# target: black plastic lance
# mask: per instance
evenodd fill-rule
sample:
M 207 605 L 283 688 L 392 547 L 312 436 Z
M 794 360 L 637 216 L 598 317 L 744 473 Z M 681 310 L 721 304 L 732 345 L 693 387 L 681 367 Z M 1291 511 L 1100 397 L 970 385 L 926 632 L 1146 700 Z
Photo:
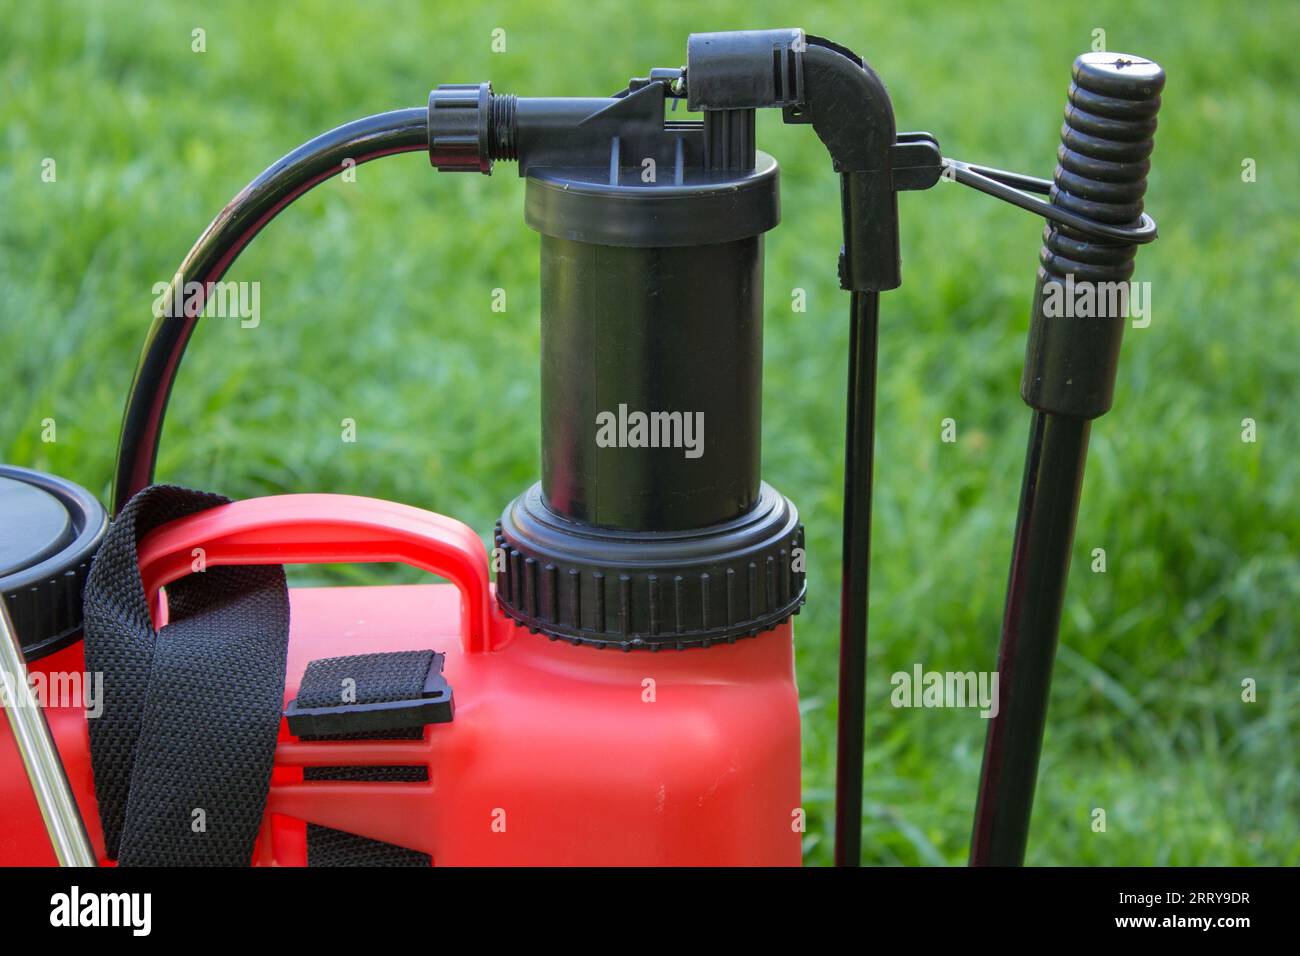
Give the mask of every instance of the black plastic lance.
M 988 728 L 970 855 L 971 865 L 1020 865 L 1024 858 L 1091 421 L 1111 408 L 1136 246 L 1092 237 L 1052 222 L 1045 229 L 1030 324 L 1021 395 L 1033 410 L 998 657 L 999 711 Z M 1051 203 L 1101 223 L 1127 227 L 1139 225 L 1164 75 L 1158 64 L 1137 56 L 1102 52 L 1083 55 L 1075 60 L 1051 195 Z

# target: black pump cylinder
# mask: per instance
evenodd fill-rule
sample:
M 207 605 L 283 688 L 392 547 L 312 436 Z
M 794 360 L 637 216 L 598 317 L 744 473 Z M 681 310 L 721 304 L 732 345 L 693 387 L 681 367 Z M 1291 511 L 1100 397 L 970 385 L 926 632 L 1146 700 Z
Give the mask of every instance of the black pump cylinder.
M 760 477 L 762 317 L 762 236 L 699 246 L 649 247 L 611 246 L 544 236 L 541 245 L 542 490 L 547 506 L 558 515 L 607 528 L 650 531 L 704 527 L 738 517 L 758 500 Z
M 762 633 L 789 619 L 805 599 L 803 532 L 794 505 L 760 479 L 763 235 L 780 220 L 776 161 L 753 148 L 752 119 L 742 115 L 714 130 L 708 124 L 664 122 L 664 83 L 651 79 L 608 101 L 515 102 L 512 136 L 527 183 L 524 218 L 541 236 L 541 382 L 542 478 L 506 507 L 495 533 L 494 559 L 498 605 L 515 622 L 556 639 L 624 650 L 704 647 Z
M 438 90 L 430 98 L 430 141 L 452 169 L 476 169 L 511 149 L 526 180 L 524 220 L 542 236 L 542 479 L 505 507 L 494 535 L 493 561 L 499 609 L 520 625 L 560 641 L 629 650 L 702 648 L 768 632 L 798 612 L 806 592 L 802 526 L 792 502 L 759 478 L 763 347 L 763 235 L 780 221 L 776 160 L 754 148 L 752 109 L 736 108 L 719 122 L 667 121 L 665 95 L 681 81 L 681 70 L 656 70 L 608 100 L 503 100 L 485 87 Z M 476 166 L 453 155 L 460 140 L 477 143 Z

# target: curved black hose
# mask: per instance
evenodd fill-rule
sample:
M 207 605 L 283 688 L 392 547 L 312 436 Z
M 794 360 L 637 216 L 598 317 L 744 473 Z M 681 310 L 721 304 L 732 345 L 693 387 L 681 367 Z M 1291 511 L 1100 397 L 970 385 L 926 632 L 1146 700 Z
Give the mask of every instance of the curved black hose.
M 357 165 L 386 155 L 427 149 L 427 109 L 422 107 L 380 113 L 333 129 L 304 144 L 271 165 L 232 199 L 201 235 L 179 267 L 162 302 L 182 301 L 181 314 L 156 316 L 146 339 L 125 408 L 113 488 L 113 511 L 115 515 L 134 494 L 152 482 L 158 444 L 170 392 L 186 346 L 203 309 L 207 291 L 175 298 L 177 284 L 200 283 L 203 289 L 220 280 L 245 246 L 283 209 L 314 186 L 346 169 L 345 160 Z

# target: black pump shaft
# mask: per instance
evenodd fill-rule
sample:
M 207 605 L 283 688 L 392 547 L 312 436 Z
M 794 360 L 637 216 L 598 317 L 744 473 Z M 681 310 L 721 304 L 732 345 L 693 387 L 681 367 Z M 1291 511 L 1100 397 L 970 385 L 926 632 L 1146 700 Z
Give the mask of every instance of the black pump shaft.
M 1025 852 L 1091 421 L 1111 408 L 1121 339 L 1127 299 L 1110 293 L 1131 278 L 1136 246 L 1096 238 L 1052 222 L 1045 230 L 1031 319 L 1021 394 L 1033 411 L 998 658 L 999 710 L 988 729 L 970 856 L 971 865 L 1020 865 Z M 1096 221 L 1126 227 L 1139 225 L 1164 74 L 1158 65 L 1140 57 L 1095 52 L 1076 58 L 1052 189 L 1052 203 Z M 1073 309 L 1069 291 L 1091 286 L 1093 307 Z
M 656 532 L 703 527 L 737 518 L 758 502 L 760 480 L 762 317 L 762 236 L 697 246 L 639 248 L 596 244 L 543 235 L 541 246 L 542 333 L 541 337 L 542 489 L 549 509 L 560 516 L 606 528 Z M 621 437 L 649 411 L 647 434 L 639 447 L 611 447 L 610 438 Z M 659 448 L 660 431 L 683 440 L 680 452 Z
M 865 731 L 865 697 L 874 435 L 876 393 L 879 293 L 872 291 L 853 291 L 851 298 L 846 425 L 844 509 L 841 564 L 841 630 L 838 696 L 835 865 L 857 867 L 861 857 L 861 829 Z

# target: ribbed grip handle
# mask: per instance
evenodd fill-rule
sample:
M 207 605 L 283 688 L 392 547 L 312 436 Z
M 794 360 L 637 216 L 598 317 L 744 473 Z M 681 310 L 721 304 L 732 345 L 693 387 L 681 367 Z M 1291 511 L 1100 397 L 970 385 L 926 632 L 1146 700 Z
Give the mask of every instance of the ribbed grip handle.
M 1126 285 L 1133 273 L 1136 245 L 1122 240 L 1100 239 L 1051 220 L 1044 229 L 1021 391 L 1024 401 L 1041 412 L 1093 420 L 1111 408 L 1119 353 L 1132 288 Z M 1091 221 L 1125 228 L 1140 226 L 1164 74 L 1159 65 L 1142 57 L 1096 51 L 1075 59 L 1051 194 L 1051 204 Z M 1087 308 L 1075 309 L 1075 295 L 1080 291 L 1091 294 Z
M 1074 62 L 1051 199 L 1053 204 L 1096 221 L 1121 226 L 1137 226 L 1141 217 L 1161 91 L 1166 77 L 1158 64 L 1141 57 L 1096 51 L 1078 57 Z M 1135 245 L 1099 242 L 1064 226 L 1049 223 L 1045 230 L 1041 261 L 1048 274 L 1062 278 L 1071 273 L 1078 279 L 1097 281 L 1125 281 L 1132 275 Z

